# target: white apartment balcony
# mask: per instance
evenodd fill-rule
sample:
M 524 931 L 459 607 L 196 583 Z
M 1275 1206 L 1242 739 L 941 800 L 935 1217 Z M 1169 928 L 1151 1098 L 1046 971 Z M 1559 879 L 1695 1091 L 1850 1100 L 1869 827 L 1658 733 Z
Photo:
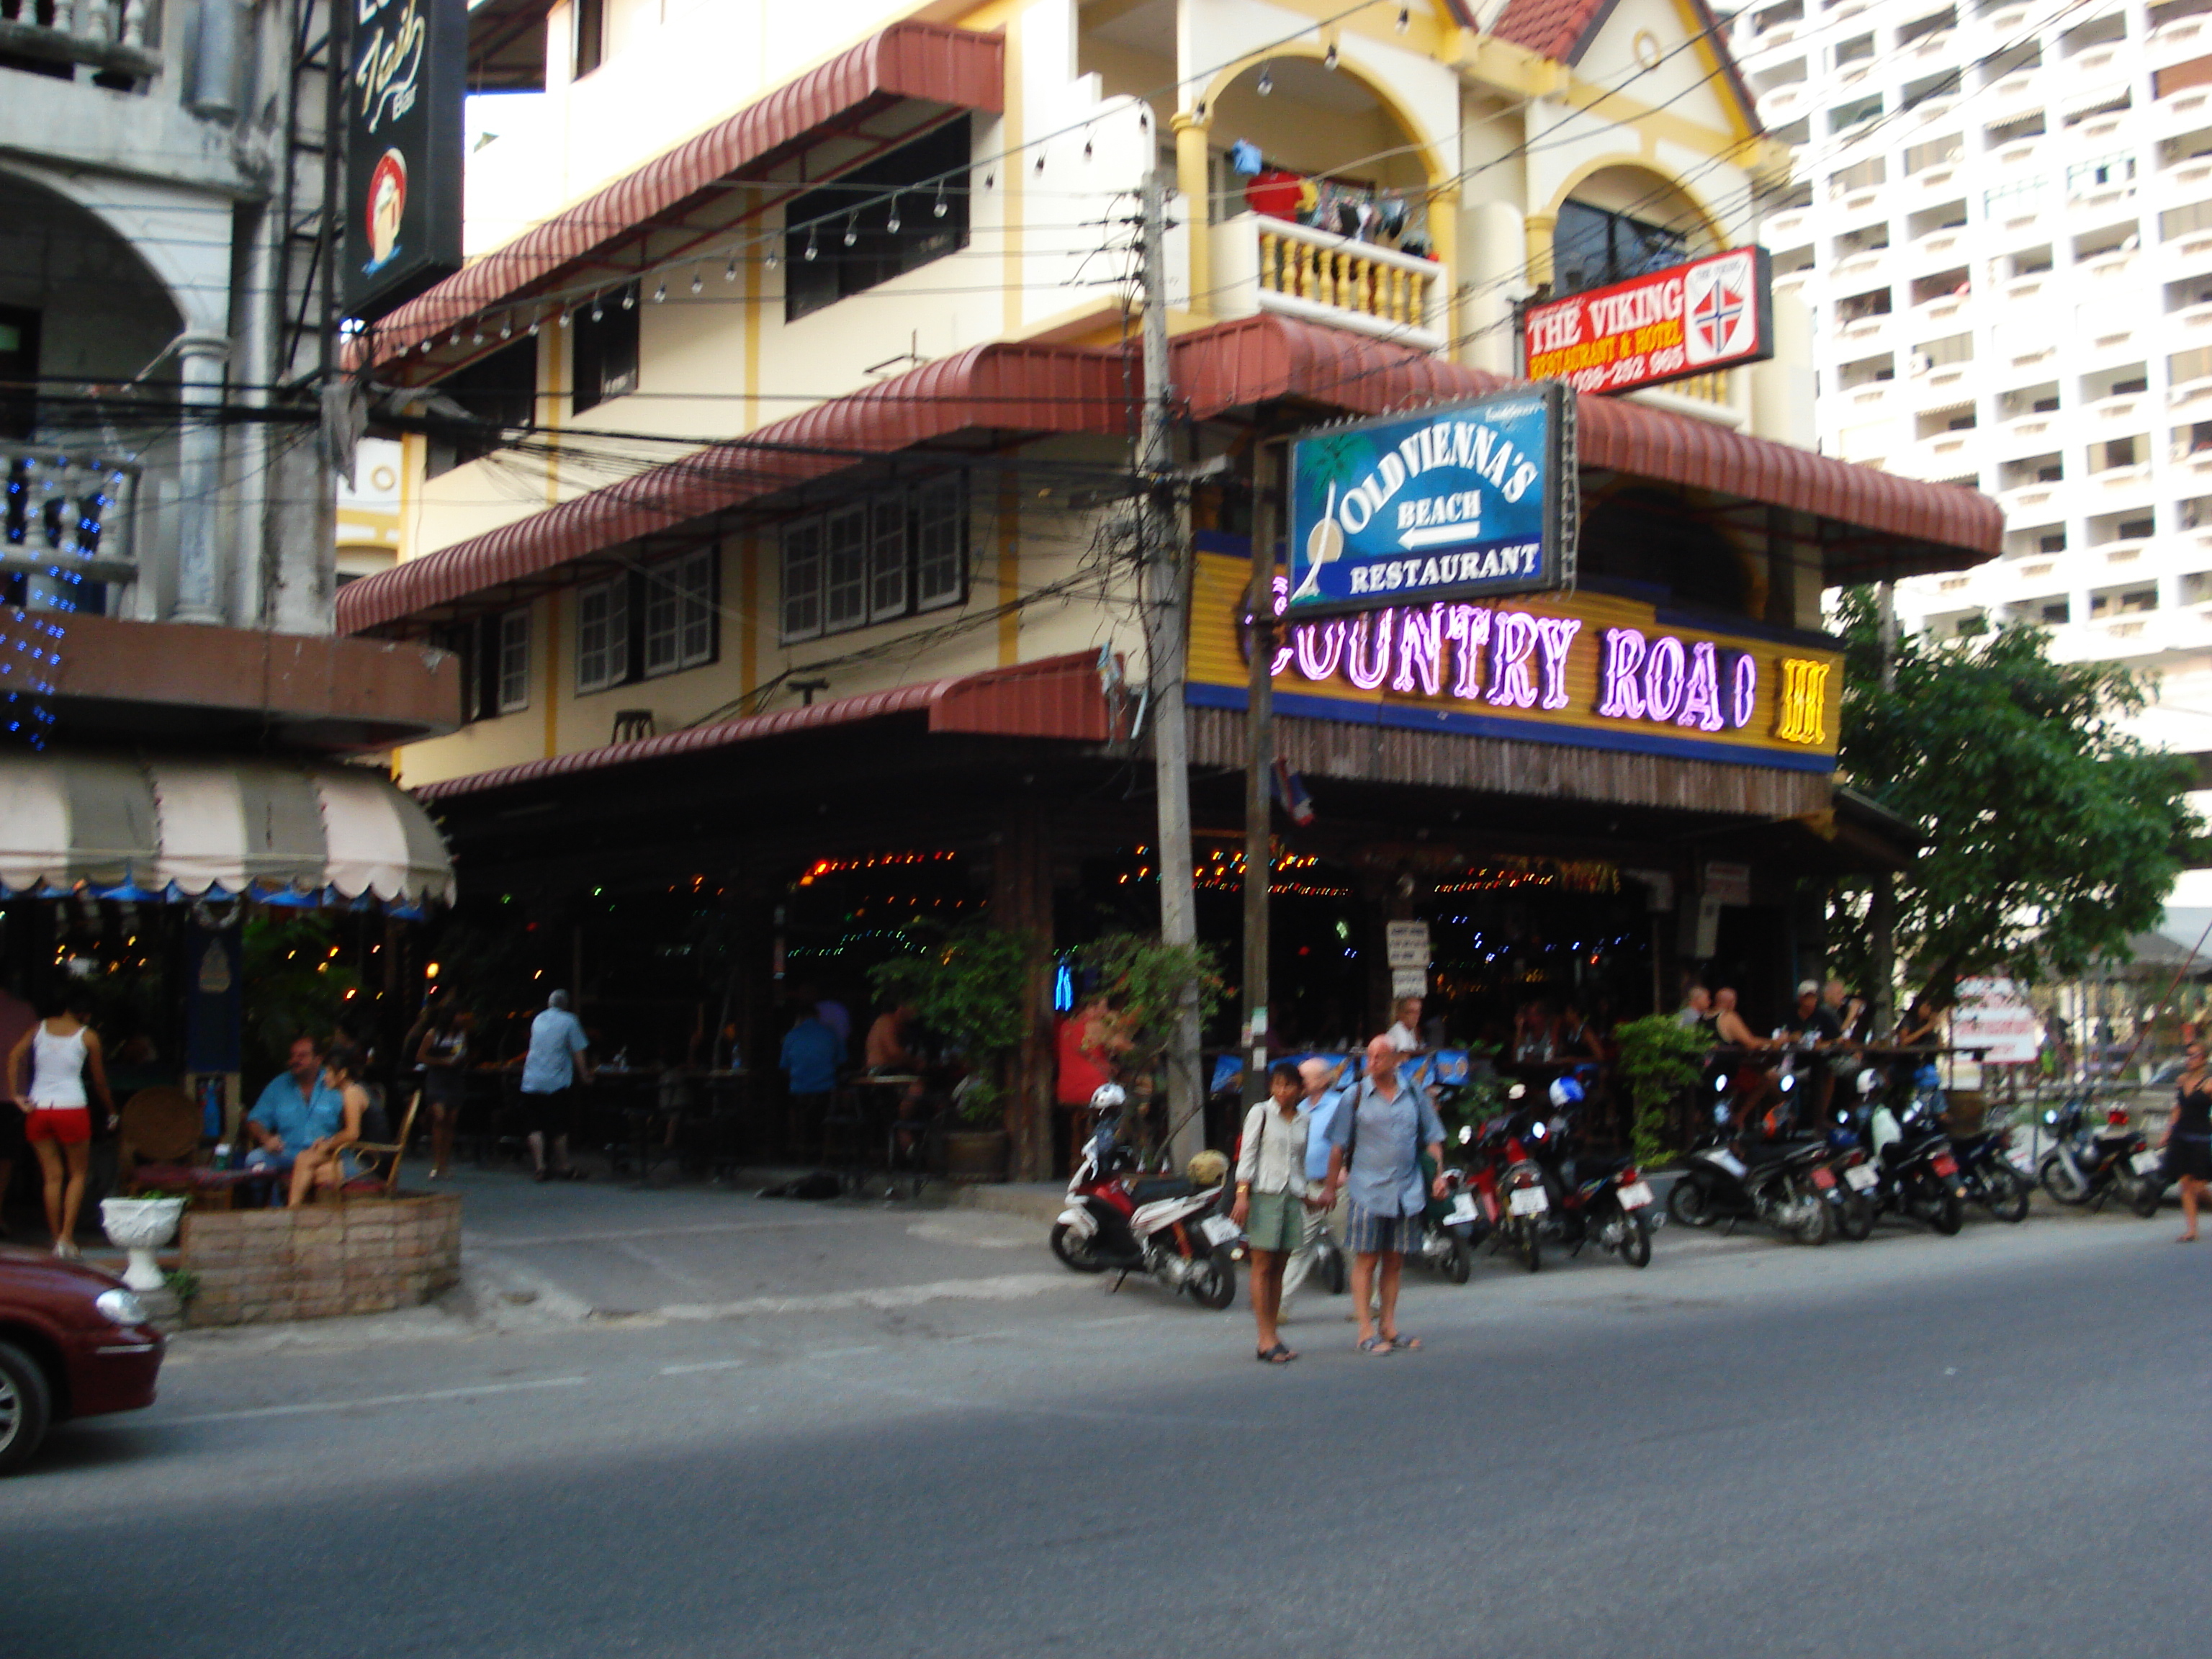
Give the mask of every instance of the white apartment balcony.
M 2123 281 L 2136 272 L 2139 260 L 2139 251 L 2135 249 L 2118 249 L 2078 262 L 2074 268 L 2078 277 L 2087 283 L 2107 283 Z M 2075 216 L 2082 220 L 2094 220 L 2099 226 L 2107 222 L 2107 215 L 2077 210 Z M 2094 300 L 2096 295 L 2087 296 Z
M 1969 386 L 1975 363 L 1970 359 L 1961 362 L 1937 364 L 1924 373 L 1911 376 L 1907 383 L 1911 389 L 1911 403 L 1915 408 L 1923 410 L 1960 400 L 1962 391 Z
M 1761 121 L 1770 128 L 1784 124 L 1803 112 L 1810 90 L 1808 82 L 1798 82 L 1784 84 L 1758 96 L 1756 105 Z
M 2160 281 L 2174 281 L 2212 271 L 2212 230 L 2194 233 L 2175 240 L 2160 244 L 2154 263 L 2154 273 Z
M 1870 383 L 1842 390 L 1837 395 L 1842 405 L 1849 413 L 1854 425 L 1868 417 L 1879 415 L 1890 403 L 1892 395 L 1902 383 L 1893 380 Z
M 2150 130 L 2155 137 L 2166 137 L 2201 126 L 2212 116 L 2212 88 L 2201 86 L 2191 88 L 2154 102 L 2150 112 Z
M 2172 446 L 2170 453 L 2172 463 L 2167 472 L 2168 482 L 2194 490 L 2202 491 L 2212 488 L 2212 450 L 2191 452 L 2185 444 Z
M 2069 562 L 2086 567 L 2079 579 L 2093 584 L 2101 583 L 2112 571 L 2119 570 L 2124 578 L 2129 567 L 2139 566 L 2150 541 L 2146 538 L 2131 538 L 2098 544 L 2082 550 L 2079 557 Z
M 2170 411 L 2178 414 L 2187 412 L 2195 415 L 2212 413 L 2212 377 L 2201 377 L 2195 380 L 2176 383 L 2168 389 L 2167 405 Z
M 2008 453 L 2033 453 L 2040 449 L 2056 447 L 2054 434 L 2060 416 L 2056 410 L 2027 414 L 2000 422 L 1995 428 L 2000 449 Z
M 124 587 L 138 580 L 138 499 L 142 469 L 132 463 L 100 459 L 79 444 L 32 445 L 0 441 L 0 476 L 5 476 L 7 494 L 35 503 L 19 527 L 22 534 L 0 542 L 0 578 L 27 577 L 28 604 L 33 607 L 106 612 L 110 607 L 94 599 L 87 583 Z
M 1434 351 L 1444 345 L 1441 307 L 1450 289 L 1445 266 L 1436 262 L 1265 216 L 1244 213 L 1212 228 L 1213 279 L 1220 294 L 1216 315 L 1231 317 L 1272 311 Z
M 2153 175 L 2149 182 L 2150 191 L 2160 205 L 2203 199 L 2212 186 L 2212 157 L 2195 158 L 2161 170 Z
M 1759 238 L 1765 246 L 1786 248 L 1796 246 L 1806 240 L 1812 213 L 1810 208 L 1801 208 L 1770 216 L 1762 223 Z
M 1896 471 L 1926 478 L 1952 478 L 1981 471 L 1985 462 L 1987 433 L 1971 429 L 1940 432 L 1913 442 Z
M 2175 19 L 2152 29 L 2146 39 L 2144 52 L 2147 67 L 2156 70 L 2212 52 L 2212 17 L 2199 14 Z
M 2028 9 L 2025 4 L 2008 6 L 2000 10 L 1984 14 L 1979 20 L 1986 34 L 2009 39 L 2019 34 L 2028 16 Z
M 2120 507 L 2139 501 L 2148 502 L 2152 469 L 2150 462 L 2142 461 L 2131 465 L 2109 467 L 2090 475 L 2085 482 L 2085 491 L 2091 498 L 2085 505 L 2085 511 L 2100 514 L 2113 512 Z
M 1896 250 L 1892 246 L 1864 250 L 1838 258 L 1827 266 L 1826 274 L 1831 282 L 1839 284 L 1851 284 L 1861 279 L 1870 279 L 1887 268 Z
M 1884 313 L 1838 324 L 1833 337 L 1840 345 L 1852 348 L 1853 356 L 1868 355 L 1887 339 L 1892 327 L 1899 319 L 1894 313 Z
M 2083 406 L 2083 415 L 2101 426 L 2106 422 L 2126 422 L 2136 418 L 2150 407 L 2151 400 L 2148 393 L 2123 393 L 2093 401 Z
M 1908 313 L 1916 329 L 1945 327 L 1953 331 L 1963 325 L 1960 321 L 1966 313 L 1972 295 L 1954 293 L 1948 293 L 1912 306 Z
M 2120 43 L 2112 42 L 2096 46 L 2071 60 L 2069 67 L 2076 76 L 2085 76 L 2111 69 L 2118 60 Z
M 1950 117 L 1960 102 L 1961 94 L 1954 92 L 1929 98 L 1914 106 L 1911 112 L 1919 125 L 1926 125 Z
M 2008 303 L 2042 303 L 2047 297 L 2047 289 L 2051 278 L 2051 272 L 2043 271 L 2006 280 L 1999 285 L 1997 292 Z
M 2066 217 L 2069 229 L 2085 230 L 2100 228 L 2137 209 L 2138 187 L 2136 180 L 2099 185 L 2069 185 L 2067 192 Z
M 1984 107 L 1983 120 L 1995 125 L 2027 113 L 2043 102 L 2039 89 L 2043 76 L 2040 66 L 2016 71 L 1988 86 L 1979 95 Z
M 2033 523 L 2063 516 L 2059 506 L 2066 484 L 2063 479 L 2047 482 L 2033 482 L 1999 490 L 1996 496 L 2008 522 L 2024 521 Z
M 162 57 L 149 28 L 150 6 L 143 0 L 64 0 L 51 7 L 23 6 L 23 17 L 0 22 L 0 46 L 11 53 L 56 64 L 88 66 L 94 70 L 138 80 L 149 79 L 161 71 Z M 42 12 L 52 19 L 49 24 L 35 21 Z

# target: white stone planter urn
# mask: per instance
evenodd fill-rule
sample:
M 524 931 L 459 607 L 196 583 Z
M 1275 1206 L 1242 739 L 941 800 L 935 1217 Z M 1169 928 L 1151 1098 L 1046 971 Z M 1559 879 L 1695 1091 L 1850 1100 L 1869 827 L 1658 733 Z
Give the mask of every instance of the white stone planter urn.
M 109 1198 L 101 1201 L 103 1227 L 111 1243 L 127 1251 L 130 1259 L 124 1277 L 125 1285 L 136 1291 L 161 1291 L 166 1283 L 154 1252 L 174 1237 L 185 1202 L 182 1197 L 142 1199 Z

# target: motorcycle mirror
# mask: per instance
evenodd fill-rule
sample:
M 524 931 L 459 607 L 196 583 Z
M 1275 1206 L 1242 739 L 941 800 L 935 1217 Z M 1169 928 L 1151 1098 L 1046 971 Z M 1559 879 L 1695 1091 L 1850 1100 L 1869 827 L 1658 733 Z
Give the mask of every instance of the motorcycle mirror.
M 1518 1101 L 1525 1097 L 1526 1090 L 1524 1084 L 1516 1082 L 1507 1091 L 1507 1098 Z
M 1462 1127 L 1458 1133 L 1458 1139 L 1461 1145 L 1471 1144 L 1473 1139 L 1473 1131 L 1471 1127 Z

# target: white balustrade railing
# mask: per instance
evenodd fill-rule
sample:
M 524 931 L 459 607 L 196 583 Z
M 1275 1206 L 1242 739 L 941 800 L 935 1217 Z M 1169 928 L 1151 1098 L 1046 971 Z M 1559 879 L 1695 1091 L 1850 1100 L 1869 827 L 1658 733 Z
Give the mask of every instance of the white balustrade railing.
M 141 470 L 136 464 L 110 458 L 96 446 L 33 445 L 0 442 L 0 582 L 11 588 L 21 584 L 21 601 L 35 608 L 93 610 L 88 583 L 127 584 L 136 580 L 137 568 L 131 545 L 132 513 Z
M 1432 350 L 1443 346 L 1443 299 L 1449 291 L 1447 270 L 1442 263 L 1265 216 L 1245 214 L 1214 227 L 1214 313 L 1230 316 L 1270 310 Z
M 61 64 L 82 64 L 138 78 L 151 76 L 161 70 L 157 24 L 149 0 L 0 0 L 0 50 Z

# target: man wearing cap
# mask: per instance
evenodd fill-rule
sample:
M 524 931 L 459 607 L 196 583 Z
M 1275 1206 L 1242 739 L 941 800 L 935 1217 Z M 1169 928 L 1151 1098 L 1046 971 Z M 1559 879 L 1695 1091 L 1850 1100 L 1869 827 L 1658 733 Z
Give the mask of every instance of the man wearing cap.
M 1825 1111 L 1832 1080 L 1826 1054 L 1842 1037 L 1842 1024 L 1835 1012 L 1823 999 L 1821 982 L 1808 979 L 1797 984 L 1795 1006 L 1785 1025 L 1793 1043 L 1811 1048 L 1815 1054 L 1803 1083 L 1817 1109 Z

